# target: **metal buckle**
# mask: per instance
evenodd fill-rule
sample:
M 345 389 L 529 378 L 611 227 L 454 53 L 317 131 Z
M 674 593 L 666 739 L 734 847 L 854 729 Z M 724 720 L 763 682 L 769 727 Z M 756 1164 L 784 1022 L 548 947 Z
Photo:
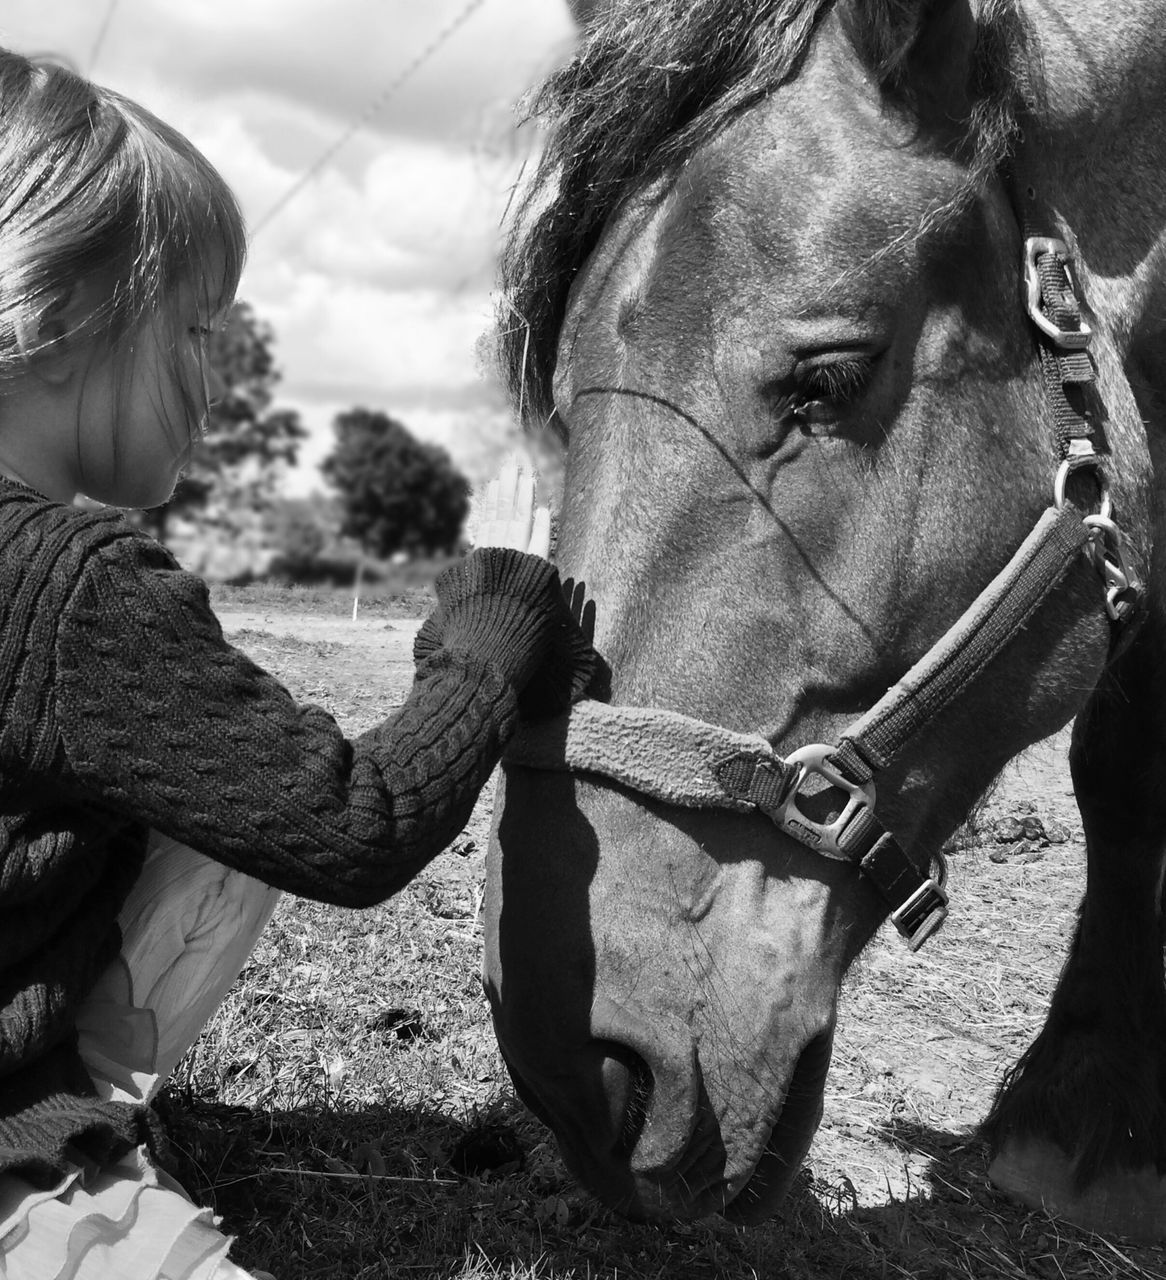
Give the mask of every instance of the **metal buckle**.
M 1037 266 L 1038 259 L 1045 254 L 1052 254 L 1058 259 L 1065 273 L 1068 284 L 1075 294 L 1079 293 L 1068 248 L 1063 240 L 1046 237 L 1027 237 L 1024 244 L 1024 276 L 1027 294 L 1027 313 L 1035 325 L 1058 347 L 1069 350 L 1079 350 L 1088 347 L 1093 335 L 1092 327 L 1081 317 L 1079 330 L 1063 330 L 1041 311 L 1042 287 Z
M 876 794 L 873 782 L 854 784 L 827 762 L 838 750 L 837 746 L 818 743 L 801 748 L 785 758 L 785 764 L 798 770 L 795 780 L 783 802 L 770 816 L 784 832 L 822 855 L 837 860 L 852 862 L 851 857 L 840 848 L 840 837 L 861 809 L 874 807 Z M 796 803 L 800 790 L 811 776 L 819 776 L 832 786 L 847 793 L 848 799 L 841 812 L 831 823 L 820 823 L 807 816 Z
M 1073 440 L 1070 447 L 1074 450 L 1059 466 L 1054 483 L 1054 503 L 1058 510 L 1063 509 L 1066 501 L 1065 491 L 1069 475 L 1087 467 L 1094 471 L 1100 494 L 1099 511 L 1082 517 L 1089 532 L 1088 553 L 1104 582 L 1106 611 L 1111 620 L 1120 623 L 1125 622 L 1136 607 L 1143 584 L 1124 552 L 1125 542 L 1120 529 L 1112 518 L 1113 509 L 1107 475 L 1101 460 L 1087 440 Z
M 928 879 L 913 892 L 907 900 L 891 913 L 891 919 L 911 950 L 916 951 L 942 926 L 948 915 L 948 895 L 934 877 Z
M 1119 527 L 1105 514 L 1095 514 L 1084 517 L 1084 522 L 1090 533 L 1090 549 L 1096 568 L 1103 578 L 1107 613 L 1111 620 L 1120 623 L 1125 621 L 1133 611 L 1142 589 L 1142 583 L 1124 555 L 1124 539 Z

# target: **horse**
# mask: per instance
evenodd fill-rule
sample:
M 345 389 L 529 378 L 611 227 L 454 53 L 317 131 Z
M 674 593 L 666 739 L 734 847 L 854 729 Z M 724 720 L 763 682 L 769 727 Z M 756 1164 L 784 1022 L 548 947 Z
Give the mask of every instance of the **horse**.
M 944 919 L 943 848 L 1010 758 L 1073 720 L 1071 770 L 1087 843 L 1087 885 L 1075 934 L 1043 1030 L 1004 1076 L 986 1124 L 993 1182 L 1018 1199 L 1092 1227 L 1157 1238 L 1166 1233 L 1166 1000 L 1162 964 L 1166 805 L 1166 602 L 1157 504 L 1166 400 L 1166 2 L 1141 0 L 1103 9 L 1066 0 L 609 0 L 593 5 L 574 58 L 542 87 L 534 105 L 551 123 L 539 169 L 517 208 L 501 267 L 500 360 L 524 421 L 566 448 L 556 559 L 571 598 L 606 665 L 586 700 L 512 750 L 499 785 L 487 870 L 484 980 L 499 1044 L 518 1094 L 554 1131 L 570 1171 L 608 1205 L 637 1218 L 685 1220 L 716 1211 L 745 1224 L 771 1216 L 790 1187 L 820 1119 L 842 977 L 889 914 L 913 947 Z

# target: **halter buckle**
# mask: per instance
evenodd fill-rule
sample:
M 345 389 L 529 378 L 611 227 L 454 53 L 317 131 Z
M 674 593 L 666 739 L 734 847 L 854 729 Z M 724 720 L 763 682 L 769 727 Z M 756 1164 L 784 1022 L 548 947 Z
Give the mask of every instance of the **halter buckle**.
M 1075 304 L 1078 291 L 1070 253 L 1064 240 L 1047 237 L 1027 237 L 1024 243 L 1024 278 L 1027 292 L 1026 305 L 1028 316 L 1041 332 L 1056 346 L 1065 350 L 1081 350 L 1087 348 L 1094 333 L 1083 317 L 1078 320 L 1080 327 L 1072 330 L 1061 328 L 1041 310 L 1043 291 L 1037 261 L 1047 254 L 1055 257 L 1064 273 L 1069 290 L 1073 292 Z
M 948 914 L 948 895 L 935 877 L 927 879 L 912 893 L 910 897 L 891 913 L 891 919 L 912 952 L 917 951 L 943 924 Z
M 841 848 L 840 841 L 843 834 L 860 811 L 874 806 L 876 795 L 873 782 L 858 784 L 851 781 L 828 762 L 838 750 L 837 746 L 818 743 L 800 748 L 787 757 L 784 763 L 797 771 L 794 780 L 781 804 L 769 815 L 784 832 L 813 850 L 831 859 L 850 862 L 854 859 Z M 796 803 L 807 780 L 816 776 L 847 794 L 847 800 L 841 812 L 830 822 L 822 823 L 810 818 Z

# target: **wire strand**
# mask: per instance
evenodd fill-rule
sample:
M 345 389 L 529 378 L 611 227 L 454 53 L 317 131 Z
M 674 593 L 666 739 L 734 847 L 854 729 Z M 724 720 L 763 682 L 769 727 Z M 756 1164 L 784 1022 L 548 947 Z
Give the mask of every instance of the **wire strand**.
M 103 46 L 114 15 L 120 0 L 109 0 L 106 10 L 90 51 L 88 62 L 88 73 L 91 75 Z
M 395 94 L 460 28 L 486 0 L 470 0 L 463 8 L 406 66 L 363 110 L 287 189 L 271 207 L 256 221 L 251 230 L 252 240 L 290 203 L 355 135 L 378 114 Z

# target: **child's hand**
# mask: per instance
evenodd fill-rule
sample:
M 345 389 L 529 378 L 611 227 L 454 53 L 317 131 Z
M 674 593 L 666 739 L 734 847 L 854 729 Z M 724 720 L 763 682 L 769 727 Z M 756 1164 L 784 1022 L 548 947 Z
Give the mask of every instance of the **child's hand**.
M 474 548 L 497 547 L 513 549 L 545 558 L 549 557 L 551 525 L 549 508 L 535 506 L 535 476 L 531 463 L 512 454 L 495 479 L 491 480 L 483 493 L 477 495 L 470 523 L 471 541 Z

